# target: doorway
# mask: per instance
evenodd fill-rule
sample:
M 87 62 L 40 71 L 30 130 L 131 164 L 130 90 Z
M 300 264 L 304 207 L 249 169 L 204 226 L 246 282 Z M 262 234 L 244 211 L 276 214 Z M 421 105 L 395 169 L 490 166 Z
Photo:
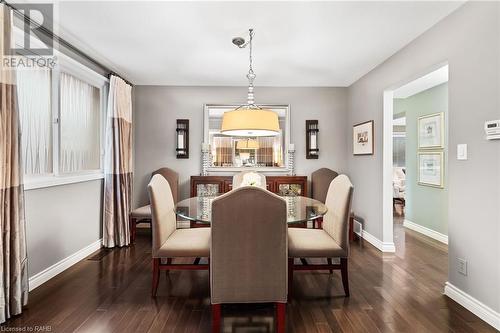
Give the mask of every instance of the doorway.
M 448 64 L 434 67 L 435 68 L 409 81 L 384 92 L 384 242 L 394 242 L 395 250 L 404 246 L 406 233 L 430 238 L 444 245 L 448 244 L 448 199 L 447 172 L 448 140 Z

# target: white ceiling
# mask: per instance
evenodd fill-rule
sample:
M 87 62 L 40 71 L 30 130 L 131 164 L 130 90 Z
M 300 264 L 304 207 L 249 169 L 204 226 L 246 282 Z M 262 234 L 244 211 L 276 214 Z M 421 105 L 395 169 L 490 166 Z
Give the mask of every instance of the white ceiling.
M 406 98 L 441 84 L 447 82 L 448 82 L 449 70 L 448 64 L 428 74 L 414 80 L 402 86 L 394 91 L 394 98 Z
M 382 62 L 460 6 L 464 2 L 429 2 L 425 1 L 379 2 L 194 2 L 126 1 L 70 1 L 58 3 L 58 9 L 59 34 L 135 84 L 146 85 L 225 85 L 230 86 L 247 85 L 245 75 L 248 69 L 248 50 L 239 49 L 230 42 L 233 37 L 246 34 L 249 27 L 254 28 L 256 33 L 254 41 L 254 68 L 257 75 L 256 86 L 348 86 Z

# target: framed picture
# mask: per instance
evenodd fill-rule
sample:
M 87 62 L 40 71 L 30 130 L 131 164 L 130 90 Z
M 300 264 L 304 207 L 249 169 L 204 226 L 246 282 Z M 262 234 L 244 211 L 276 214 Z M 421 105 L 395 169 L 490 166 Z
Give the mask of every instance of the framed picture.
M 418 149 L 439 149 L 444 148 L 444 113 L 438 113 L 419 117 L 418 122 Z
M 419 164 L 418 173 L 418 185 L 430 186 L 440 188 L 444 188 L 444 155 L 442 151 L 435 152 L 418 152 L 418 166 Z
M 373 125 L 374 123 L 372 119 L 371 121 L 364 122 L 353 126 L 353 155 L 373 155 L 374 151 L 374 132 Z

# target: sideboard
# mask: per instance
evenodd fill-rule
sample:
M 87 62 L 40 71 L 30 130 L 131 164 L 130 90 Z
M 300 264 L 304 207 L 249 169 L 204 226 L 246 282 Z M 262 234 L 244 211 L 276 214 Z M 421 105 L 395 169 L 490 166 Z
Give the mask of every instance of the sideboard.
M 268 190 L 282 196 L 308 196 L 307 187 L 307 176 L 266 176 L 266 186 Z M 232 176 L 191 176 L 190 184 L 191 188 L 190 194 L 191 198 L 195 196 L 212 195 L 219 193 L 226 193 L 232 189 Z

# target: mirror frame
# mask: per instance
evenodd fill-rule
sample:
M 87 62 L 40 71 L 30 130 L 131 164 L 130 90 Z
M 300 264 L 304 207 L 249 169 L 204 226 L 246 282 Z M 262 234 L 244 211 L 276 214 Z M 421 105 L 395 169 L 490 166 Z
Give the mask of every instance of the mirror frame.
M 290 105 L 284 104 L 258 104 L 259 107 L 267 109 L 285 109 L 285 136 L 284 141 L 285 145 L 284 158 L 284 167 L 209 167 L 208 172 L 240 172 L 243 170 L 252 170 L 264 172 L 278 172 L 285 173 L 289 172 L 289 152 L 288 152 L 291 139 L 291 118 Z M 209 110 L 220 108 L 227 109 L 236 109 L 242 105 L 226 104 L 204 104 L 203 109 L 203 143 L 209 143 Z

